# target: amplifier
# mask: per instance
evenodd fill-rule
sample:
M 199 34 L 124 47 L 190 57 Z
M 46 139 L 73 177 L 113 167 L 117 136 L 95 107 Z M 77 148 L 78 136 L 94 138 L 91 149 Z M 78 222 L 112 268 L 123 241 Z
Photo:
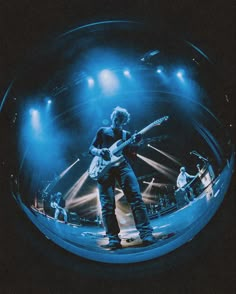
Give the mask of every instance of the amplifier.
M 185 198 L 187 195 L 186 191 L 178 190 L 176 190 L 174 194 L 175 196 L 177 208 L 178 209 L 186 205 L 187 202 L 186 202 Z
M 68 215 L 68 222 L 74 224 L 80 224 L 80 219 L 77 213 L 73 212 L 69 212 Z

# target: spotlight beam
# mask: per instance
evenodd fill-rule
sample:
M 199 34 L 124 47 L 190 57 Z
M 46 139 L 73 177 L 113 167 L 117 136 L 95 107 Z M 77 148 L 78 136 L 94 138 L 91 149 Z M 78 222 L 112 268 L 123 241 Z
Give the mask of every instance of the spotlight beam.
M 169 154 L 161 150 L 156 148 L 153 146 L 149 144 L 147 146 L 155 150 L 156 151 L 157 151 L 171 160 L 176 163 L 180 166 L 182 165 L 176 158 Z
M 174 182 L 175 182 L 178 175 L 174 170 L 167 167 L 152 160 L 139 154 L 137 154 L 137 156 L 149 165 L 153 167 L 153 168 L 157 170 L 161 173 L 165 175 L 165 176 L 169 178 Z
M 75 198 L 67 200 L 66 203 L 67 208 L 74 208 L 78 206 L 86 204 L 88 202 L 93 200 L 97 198 L 97 192 L 93 192 L 93 193 L 80 197 L 75 199 Z
M 154 180 L 156 179 L 154 178 L 153 177 L 150 183 L 149 183 L 147 187 L 143 192 L 145 194 L 150 194 Z
M 59 175 L 59 180 L 64 176 L 65 176 L 66 173 L 79 161 L 81 160 L 79 158 L 67 168 Z
M 86 171 L 75 183 L 67 192 L 64 197 L 64 200 L 65 198 L 68 202 L 68 200 L 72 200 L 77 194 L 87 179 L 88 177 L 88 171 Z
M 161 183 L 152 183 L 152 186 L 155 187 L 161 187 L 166 186 L 171 184 Z M 143 181 L 144 184 L 149 184 L 152 182 Z
M 78 159 L 67 168 L 57 177 L 52 181 L 54 182 L 49 183 L 44 189 L 44 193 L 48 191 L 50 187 L 51 190 L 52 188 L 53 190 L 53 188 L 66 174 L 78 161 L 80 161 L 79 157 Z M 66 195 L 64 198 L 67 197 Z

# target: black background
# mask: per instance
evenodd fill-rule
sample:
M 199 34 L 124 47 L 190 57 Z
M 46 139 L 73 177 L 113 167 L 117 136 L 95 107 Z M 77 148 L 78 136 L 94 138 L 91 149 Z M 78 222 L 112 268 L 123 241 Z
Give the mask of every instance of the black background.
M 9 170 L 6 163 L 2 164 L 5 155 L 1 147 L 1 154 L 0 247 L 0 293 L 91 293 L 95 292 L 126 293 L 235 293 L 235 206 L 234 194 L 235 190 L 233 182 L 223 203 L 216 215 L 206 227 L 193 241 L 179 249 L 170 259 L 162 259 L 163 271 L 157 270 L 155 265 L 158 260 L 151 264 L 131 265 L 120 267 L 105 266 L 83 260 L 65 252 L 45 239 L 30 223 L 16 205 L 9 192 L 8 183 Z M 164 27 L 194 43 L 213 59 L 222 76 L 223 86 L 230 99 L 232 113 L 228 113 L 231 118 L 234 112 L 235 42 L 235 6 L 234 1 L 194 1 L 190 0 L 146 1 L 137 0 L 133 1 L 69 1 L 25 1 L 0 1 L 0 95 L 3 96 L 17 69 L 24 59 L 26 55 L 40 44 L 74 27 L 96 21 L 116 19 L 122 19 L 151 21 L 157 28 Z M 1 137 L 1 144 L 8 141 L 7 137 Z M 65 258 L 59 259 L 57 254 L 64 253 Z M 5 123 L 3 118 L 0 123 Z

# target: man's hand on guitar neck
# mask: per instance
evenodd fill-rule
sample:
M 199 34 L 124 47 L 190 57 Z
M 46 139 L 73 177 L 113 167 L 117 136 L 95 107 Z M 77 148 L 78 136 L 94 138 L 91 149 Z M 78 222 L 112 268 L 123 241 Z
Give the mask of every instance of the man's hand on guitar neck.
M 141 133 L 134 133 L 134 135 L 132 137 L 132 143 L 136 143 L 137 144 L 141 141 L 143 137 Z

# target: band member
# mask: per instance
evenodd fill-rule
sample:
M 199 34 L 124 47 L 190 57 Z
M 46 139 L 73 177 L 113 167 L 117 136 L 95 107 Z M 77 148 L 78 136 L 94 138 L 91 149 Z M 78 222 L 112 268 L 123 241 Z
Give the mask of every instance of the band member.
M 134 142 L 123 149 L 124 160 L 117 166 L 112 166 L 102 177 L 98 179 L 98 187 L 101 206 L 103 223 L 105 228 L 106 234 L 110 242 L 102 247 L 113 250 L 121 248 L 121 240 L 119 236 L 120 230 L 115 212 L 116 207 L 114 194 L 116 182 L 117 181 L 124 193 L 131 207 L 136 227 L 139 232 L 140 237 L 145 245 L 149 245 L 155 243 L 156 240 L 152 234 L 153 230 L 150 224 L 145 205 L 142 198 L 138 181 L 130 164 L 129 160 L 133 158 L 137 149 L 138 143 L 142 140 L 141 136 L 137 134 L 134 138 Z M 111 114 L 111 121 L 112 123 L 110 127 L 101 127 L 98 131 L 89 149 L 90 154 L 94 156 L 99 156 L 108 161 L 112 158 L 108 148 L 118 140 L 122 139 L 124 141 L 131 137 L 131 134 L 123 129 L 123 126 L 127 124 L 130 119 L 130 115 L 126 109 L 117 106 Z
M 191 179 L 195 178 L 198 175 L 191 175 L 187 173 L 185 167 L 181 167 L 180 170 L 180 172 L 177 178 L 176 184 L 179 189 L 186 192 L 186 194 L 185 199 L 188 203 L 194 199 L 193 189 L 189 186 L 188 185 L 188 180 Z
M 55 220 L 58 220 L 60 214 L 64 215 L 63 216 L 64 221 L 66 224 L 68 220 L 67 213 L 65 207 L 65 201 L 62 196 L 62 194 L 61 192 L 57 192 L 52 196 L 51 205 L 54 209 L 55 208 L 54 216 Z

